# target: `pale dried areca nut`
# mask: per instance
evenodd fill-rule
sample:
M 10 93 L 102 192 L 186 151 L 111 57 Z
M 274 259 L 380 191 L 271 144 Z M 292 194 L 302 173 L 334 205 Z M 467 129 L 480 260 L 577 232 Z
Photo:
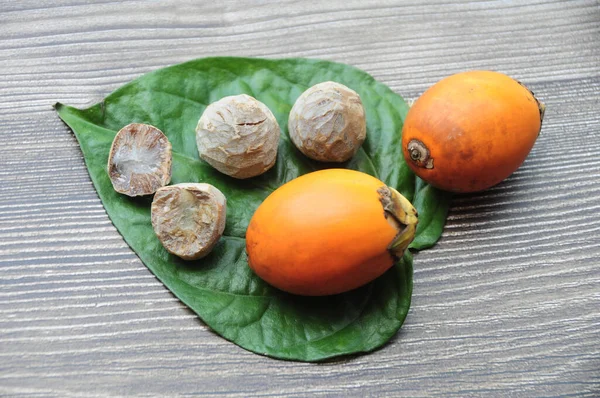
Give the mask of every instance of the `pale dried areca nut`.
M 115 191 L 132 197 L 153 194 L 159 188 L 168 184 L 171 177 L 172 147 L 167 137 L 156 127 L 145 124 L 133 123 L 124 127 L 116 134 L 111 147 L 108 160 L 108 173 Z
M 219 240 L 225 228 L 226 214 L 226 199 L 222 192 L 212 185 L 203 183 L 182 183 L 161 188 L 156 192 L 151 207 L 151 221 L 156 235 L 167 251 L 185 260 L 193 260 L 201 258 L 209 254 Z
M 242 179 L 257 176 L 269 170 L 275 164 L 280 133 L 280 128 L 275 117 L 268 107 L 251 96 L 241 95 L 224 97 L 220 100 L 209 105 L 200 118 L 196 130 L 196 139 L 200 157 L 216 169 L 221 172 L 235 178 Z
M 290 138 L 295 145 L 304 155 L 315 160 L 327 162 L 343 162 L 353 157 L 363 143 L 366 137 L 366 121 L 364 108 L 359 95 L 354 91 L 339 83 L 329 81 L 314 85 L 302 93 L 293 106 L 289 116 L 288 127 Z

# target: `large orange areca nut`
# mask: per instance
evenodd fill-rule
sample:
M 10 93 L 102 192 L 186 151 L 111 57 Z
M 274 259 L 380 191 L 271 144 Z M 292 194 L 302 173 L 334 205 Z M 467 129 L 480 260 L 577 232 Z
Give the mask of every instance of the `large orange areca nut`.
M 246 236 L 249 265 L 257 275 L 275 287 L 291 293 L 314 296 L 341 293 L 361 286 L 380 276 L 402 256 L 415 235 L 417 220 L 416 211 L 407 199 L 379 180 L 364 173 L 343 169 L 328 169 L 304 175 L 285 184 L 276 190 L 258 207 L 249 224 Z
M 406 162 L 417 175 L 432 185 L 445 190 L 457 192 L 471 192 L 483 190 L 499 183 L 515 171 L 523 162 L 532 148 L 540 132 L 545 106 L 534 97 L 533 93 L 517 81 L 501 73 L 489 71 L 471 71 L 453 75 L 442 80 L 430 88 L 418 98 L 408 112 L 402 131 L 402 148 Z

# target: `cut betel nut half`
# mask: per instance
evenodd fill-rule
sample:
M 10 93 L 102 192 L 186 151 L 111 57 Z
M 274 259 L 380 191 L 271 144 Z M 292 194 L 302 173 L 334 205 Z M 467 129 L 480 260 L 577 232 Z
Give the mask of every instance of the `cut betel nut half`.
M 366 121 L 364 108 L 359 95 L 354 91 L 339 83 L 329 81 L 314 85 L 301 94 L 294 104 L 290 112 L 288 126 L 290 138 L 297 148 L 306 156 L 315 160 L 327 162 L 345 162 L 354 156 L 366 138 Z
M 133 197 L 153 194 L 159 188 L 168 184 L 171 178 L 172 148 L 168 138 L 158 129 L 152 125 L 133 123 L 122 128 L 116 135 L 112 143 L 108 160 L 108 174 L 115 191 Z
M 206 108 L 198 122 L 196 130 L 196 139 L 200 158 L 222 173 L 238 179 L 250 178 L 264 173 L 272 167 L 276 160 L 278 144 L 281 131 L 276 118 L 265 104 L 248 95 L 229 96 L 211 104 Z
M 225 227 L 226 217 L 226 199 L 222 192 L 212 185 L 204 183 L 183 183 L 159 188 L 155 194 L 151 207 L 151 219 L 153 228 L 158 238 L 167 251 L 185 260 L 193 260 L 201 258 L 209 254 L 221 237 Z

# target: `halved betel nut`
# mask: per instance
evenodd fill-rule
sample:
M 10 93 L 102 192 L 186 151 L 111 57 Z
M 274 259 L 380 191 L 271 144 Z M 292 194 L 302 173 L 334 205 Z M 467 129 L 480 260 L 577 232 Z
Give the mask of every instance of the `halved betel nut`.
M 138 123 L 133 123 L 124 127 L 116 134 L 111 147 L 108 160 L 108 174 L 115 191 L 133 197 L 153 194 L 157 189 L 166 185 L 170 182 L 171 174 L 172 152 L 171 144 L 165 135 L 157 128 L 150 125 Z
M 201 258 L 209 254 L 219 240 L 225 228 L 226 214 L 226 198 L 216 187 L 205 183 L 182 183 L 158 189 L 151 206 L 151 217 L 152 225 L 157 236 L 167 251 L 185 260 L 193 260 Z

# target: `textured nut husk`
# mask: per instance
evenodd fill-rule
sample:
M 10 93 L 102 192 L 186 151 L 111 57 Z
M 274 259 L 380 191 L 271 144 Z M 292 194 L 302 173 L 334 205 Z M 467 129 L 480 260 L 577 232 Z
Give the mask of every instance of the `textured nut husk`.
M 209 184 L 201 183 L 183 183 L 161 188 L 155 194 L 151 207 L 151 217 L 152 225 L 157 236 L 167 251 L 185 260 L 193 260 L 201 258 L 209 254 L 221 237 L 225 227 L 226 215 L 226 198 L 217 188 Z
M 251 96 L 243 94 L 225 97 L 220 100 L 209 105 L 203 113 L 196 128 L 196 139 L 200 157 L 216 169 L 221 172 L 235 178 L 242 179 L 253 177 L 262 174 L 271 168 L 276 161 L 277 151 L 281 130 L 275 117 L 268 107 Z
M 315 160 L 327 162 L 343 162 L 354 156 L 366 138 L 366 121 L 364 108 L 358 93 L 339 83 L 328 81 L 313 86 L 304 92 L 296 101 L 290 112 L 288 124 L 289 135 L 292 141 L 303 154 Z
M 158 189 L 168 184 L 171 178 L 172 148 L 168 138 L 156 127 L 147 124 L 133 123 L 122 128 L 116 135 L 111 146 L 107 166 L 109 177 L 115 191 L 132 197 L 153 194 Z

